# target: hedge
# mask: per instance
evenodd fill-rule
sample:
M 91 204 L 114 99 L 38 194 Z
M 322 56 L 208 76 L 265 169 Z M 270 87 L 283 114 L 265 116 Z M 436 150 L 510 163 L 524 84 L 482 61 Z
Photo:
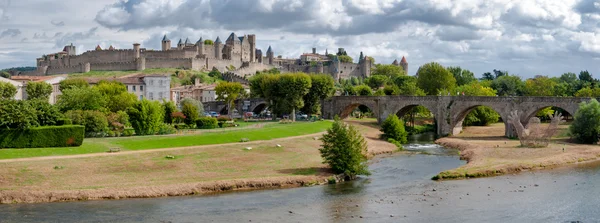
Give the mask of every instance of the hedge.
M 72 125 L 72 120 L 67 118 L 63 118 L 65 119 L 58 119 L 56 123 L 57 126 L 70 125 Z
M 62 126 L 51 126 L 35 127 L 22 130 L 23 129 L 0 130 L 0 148 L 32 148 L 55 147 L 69 147 L 80 146 L 83 142 L 85 131 L 85 127 L 80 125 L 64 125 Z
M 202 129 L 213 129 L 218 127 L 218 122 L 216 118 L 210 117 L 201 117 L 196 120 L 196 124 L 197 128 Z

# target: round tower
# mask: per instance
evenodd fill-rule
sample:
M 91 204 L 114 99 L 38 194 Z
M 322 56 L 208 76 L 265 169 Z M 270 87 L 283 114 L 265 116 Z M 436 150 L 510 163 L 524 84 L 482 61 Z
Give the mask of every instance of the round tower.
M 268 62 L 269 65 L 273 65 L 274 54 L 270 45 L 269 47 L 266 54 L 267 54 Z
M 135 43 L 133 44 L 134 54 L 134 59 L 136 59 L 140 58 L 140 45 L 139 43 Z
M 219 37 L 217 37 L 217 38 L 214 42 L 215 58 L 218 59 L 222 59 L 223 44 L 222 43 Z
M 170 50 L 171 46 L 171 42 L 167 37 L 165 34 L 161 42 L 162 50 L 163 51 L 165 51 Z
M 401 61 L 400 64 L 400 65 L 408 76 L 408 64 L 406 58 L 403 56 Z

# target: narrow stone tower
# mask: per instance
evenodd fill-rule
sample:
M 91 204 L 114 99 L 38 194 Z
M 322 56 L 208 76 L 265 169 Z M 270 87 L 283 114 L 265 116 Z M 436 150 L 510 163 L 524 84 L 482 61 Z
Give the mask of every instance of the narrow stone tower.
M 250 62 L 256 62 L 256 36 L 254 34 L 250 34 L 249 36 L 248 34 L 248 41 L 250 45 Z
M 139 43 L 135 43 L 133 44 L 134 54 L 134 60 L 140 58 L 140 45 Z
M 408 76 L 408 64 L 406 58 L 403 56 L 400 63 L 400 67 L 401 65 L 403 69 Z
M 269 65 L 273 65 L 274 54 L 271 47 L 270 45 L 267 51 L 266 55 L 268 59 L 268 63 Z
M 218 36 L 217 38 L 214 42 L 215 57 L 216 59 L 220 59 L 224 58 L 222 56 L 223 46 L 222 42 Z
M 163 36 L 161 47 L 162 45 L 162 51 L 165 51 L 170 50 L 171 46 L 171 42 L 167 37 L 165 34 L 164 37 Z
M 204 55 L 205 54 L 204 49 L 204 43 L 202 37 L 200 37 L 200 38 L 196 43 L 197 51 L 197 55 L 200 57 Z
M 177 48 L 180 50 L 182 50 L 184 47 L 185 46 L 182 40 L 183 39 L 180 39 L 177 45 Z
M 361 74 L 363 78 L 367 78 L 371 76 L 371 73 L 372 61 L 365 55 L 362 60 L 359 64 L 361 68 Z

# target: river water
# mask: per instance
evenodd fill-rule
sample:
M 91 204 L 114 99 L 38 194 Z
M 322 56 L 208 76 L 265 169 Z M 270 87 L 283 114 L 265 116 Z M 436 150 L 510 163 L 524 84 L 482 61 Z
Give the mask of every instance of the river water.
M 373 159 L 369 168 L 373 175 L 341 184 L 299 188 L 228 193 L 206 196 L 191 196 L 145 199 L 135 199 L 39 204 L 0 205 L 0 222 L 284 222 L 480 222 L 600 222 L 600 183 L 600 167 L 596 164 L 589 164 L 572 167 L 487 178 L 437 182 L 429 179 L 439 172 L 463 165 L 464 161 L 459 160 L 456 151 L 444 149 L 429 142 L 408 144 L 405 149 L 417 152 L 411 155 L 399 154 Z M 421 140 L 430 141 L 431 137 L 427 136 Z

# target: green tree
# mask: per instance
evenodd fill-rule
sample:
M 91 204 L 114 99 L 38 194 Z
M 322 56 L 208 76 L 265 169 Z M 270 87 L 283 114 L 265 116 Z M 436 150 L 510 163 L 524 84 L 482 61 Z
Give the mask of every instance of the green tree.
M 371 88 L 367 85 L 366 85 L 362 84 L 364 85 L 359 85 L 354 87 L 354 93 L 355 91 L 357 95 L 362 96 L 371 96 L 373 93 Z
M 331 76 L 326 74 L 314 74 L 310 75 L 311 81 L 311 86 L 309 91 L 303 98 L 304 102 L 304 106 L 301 111 L 309 115 L 316 114 L 320 112 L 321 101 L 333 95 L 335 89 L 334 85 L 335 82 Z
M 425 96 L 426 94 L 423 90 L 418 87 L 417 86 L 417 78 L 413 76 L 399 76 L 394 79 L 394 84 L 398 87 L 399 91 L 398 95 L 413 96 Z
M 559 79 L 561 84 L 565 84 L 567 86 L 566 95 L 563 96 L 571 96 L 575 94 L 575 92 L 579 90 L 581 84 L 576 74 L 574 73 L 568 72 L 570 73 L 565 73 L 561 75 Z
M 40 99 L 49 100 L 49 98 L 52 92 L 52 85 L 45 82 L 28 82 L 26 87 L 27 99 L 29 100 Z
M 65 89 L 59 97 L 57 105 L 60 110 L 64 112 L 71 110 L 95 110 L 104 111 L 107 103 L 105 99 L 97 88 L 81 87 L 73 87 L 71 88 Z
M 7 79 L 11 77 L 10 73 L 9 73 L 5 71 L 0 71 L 0 77 L 7 78 Z
M 505 75 L 499 77 L 492 81 L 491 87 L 495 90 L 496 90 L 498 95 L 501 96 L 522 96 L 524 92 L 525 85 L 521 79 L 520 77 L 512 75 Z
M 114 112 L 121 111 L 125 111 L 134 104 L 137 100 L 135 94 L 128 92 L 126 87 L 123 83 L 115 81 L 100 81 L 97 85 L 92 87 L 97 89 L 103 96 L 106 103 L 106 107 L 109 111 Z
M 211 40 L 207 40 L 209 39 L 205 40 L 204 41 L 204 45 L 212 45 L 215 43 Z
M 151 101 L 145 99 L 138 101 L 131 107 L 127 111 L 131 124 L 135 131 L 137 135 L 152 135 L 158 132 L 160 126 L 163 122 L 163 114 L 164 112 L 161 105 L 158 101 Z
M 377 89 L 384 86 L 385 84 L 389 82 L 389 78 L 387 76 L 379 75 L 373 75 L 370 77 L 365 79 L 365 84 L 366 84 L 373 89 Z
M 243 92 L 244 90 L 243 86 L 240 83 L 236 82 L 219 82 L 215 88 L 216 93 L 217 97 L 217 100 L 223 101 L 226 103 L 228 111 L 228 116 L 230 116 L 231 118 L 232 111 L 234 107 L 234 103 Z
M 386 95 L 399 95 L 400 93 L 400 88 L 397 86 L 393 84 L 387 84 L 383 89 L 383 93 Z
M 588 144 L 593 144 L 597 143 L 599 139 L 600 129 L 600 103 L 594 99 L 589 102 L 582 102 L 579 107 L 578 111 L 575 114 L 573 123 L 569 127 L 570 135 L 574 137 L 578 142 Z
M 595 81 L 594 80 L 591 74 L 586 70 L 585 71 L 581 71 L 579 75 L 579 77 L 578 75 L 580 81 L 585 82 L 591 83 Z
M 525 85 L 525 91 L 526 95 L 531 96 L 552 96 L 555 92 L 555 88 L 557 84 L 554 80 L 551 79 L 546 76 L 535 76 L 537 77 L 526 80 Z
M 182 110 L 182 112 L 185 116 L 184 123 L 188 125 L 192 125 L 198 118 L 198 114 L 197 107 L 191 103 L 183 103 Z
M 0 99 L 11 99 L 15 96 L 17 92 L 17 88 L 12 84 L 7 82 L 4 82 L 0 81 Z
M 172 114 L 175 112 L 177 112 L 177 108 L 173 101 L 167 101 L 163 100 L 162 107 L 164 111 L 164 123 L 171 124 L 173 123 L 173 119 Z
M 381 76 L 385 76 L 391 79 L 392 79 L 399 76 L 403 76 L 407 75 L 402 68 L 402 67 L 390 64 L 388 65 L 380 64 L 376 64 L 374 69 L 372 70 L 371 75 L 374 76 L 380 75 Z
M 56 106 L 51 105 L 48 100 L 38 99 L 34 100 L 29 100 L 28 102 L 31 106 L 36 112 L 37 121 L 40 126 L 47 126 L 56 125 L 58 120 L 64 117 L 64 116 L 59 110 Z
M 303 98 L 308 93 L 312 86 L 311 79 L 308 74 L 300 73 L 295 73 L 291 74 L 286 74 L 280 75 L 281 77 L 278 84 L 279 96 L 281 100 L 285 105 L 285 107 L 291 109 L 292 113 L 292 120 L 295 121 L 296 109 L 304 108 L 304 102 Z
M 353 63 L 353 61 L 352 57 L 345 55 L 339 55 L 338 58 L 340 62 L 345 63 Z
M 435 62 L 431 62 L 422 66 L 418 69 L 417 76 L 417 86 L 425 91 L 426 95 L 437 95 L 443 90 L 453 91 L 456 86 L 456 81 L 451 73 L 445 68 L 441 65 Z
M 396 115 L 397 114 L 393 114 L 388 116 L 384 122 L 382 123 L 381 130 L 383 132 L 382 137 L 387 140 L 391 139 L 400 144 L 404 144 L 407 143 L 407 138 L 408 134 L 405 130 L 403 121 L 399 119 Z
M 89 84 L 85 79 L 81 78 L 69 78 L 71 79 L 66 79 L 59 82 L 59 87 L 60 91 L 65 91 L 63 90 L 69 89 L 73 87 L 81 87 L 79 88 L 89 87 Z
M 5 129 L 26 129 L 31 127 L 35 127 L 39 125 L 37 121 L 37 112 L 27 101 L 10 99 L 0 99 L 0 130 Z
M 450 73 L 452 73 L 453 76 L 456 80 L 456 85 L 459 86 L 471 83 L 472 82 L 477 80 L 472 72 L 466 69 L 461 69 L 463 68 L 456 66 L 458 67 L 449 67 L 447 68 Z
M 350 178 L 354 178 L 358 175 L 369 175 L 367 163 L 367 143 L 357 129 L 353 126 L 348 126 L 336 117 L 334 122 L 331 128 L 327 130 L 327 133 L 323 135 L 321 148 L 319 150 L 323 159 L 324 159 L 323 163 L 328 164 L 336 174 L 344 174 Z
M 213 67 L 213 68 L 208 74 L 209 77 L 218 78 L 218 79 L 222 79 L 222 75 L 220 71 L 215 67 Z

